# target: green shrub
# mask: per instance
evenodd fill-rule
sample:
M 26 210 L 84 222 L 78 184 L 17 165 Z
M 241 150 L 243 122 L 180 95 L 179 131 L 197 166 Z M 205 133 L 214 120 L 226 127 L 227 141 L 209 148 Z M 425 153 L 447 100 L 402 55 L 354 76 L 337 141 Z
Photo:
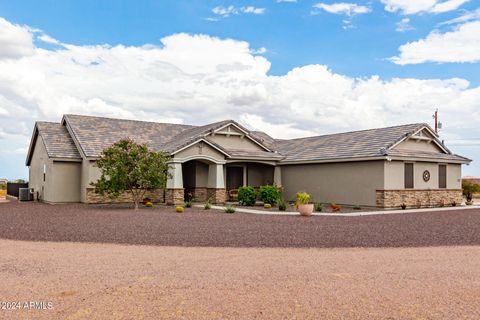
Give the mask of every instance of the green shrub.
M 4 184 L 0 184 L 0 190 L 6 190 L 6 185 Z
M 272 205 L 268 203 L 265 203 L 264 206 L 264 208 L 268 209 L 272 208 Z
M 238 193 L 238 198 L 239 202 L 241 205 L 252 206 L 254 205 L 257 197 L 255 190 L 252 186 L 244 186 L 239 188 Z
M 230 206 L 226 206 L 225 208 L 225 212 L 231 214 L 235 213 L 236 210 L 235 207 L 228 205 Z
M 187 208 L 191 208 L 193 206 L 193 202 L 191 201 L 186 201 L 185 204 L 186 209 Z
M 314 206 L 314 210 L 317 212 L 321 212 L 323 210 L 324 206 L 321 202 L 315 202 Z
M 260 195 L 260 199 L 266 204 L 275 205 L 280 198 L 281 195 L 279 190 L 276 186 L 270 185 L 264 185 L 266 186 L 261 186 L 259 191 Z
M 212 209 L 211 208 L 212 206 L 210 202 L 208 200 L 206 203 L 205 201 L 204 208 L 206 210 Z
M 150 202 L 146 202 L 145 205 L 147 207 L 153 207 L 153 203 L 149 201 Z
M 353 208 L 355 210 L 361 210 L 361 206 L 359 205 L 354 205 Z
M 303 204 L 308 204 L 310 200 L 310 195 L 306 192 L 298 192 L 296 195 L 296 204 L 297 206 Z
M 282 198 L 280 199 L 279 199 L 278 203 L 278 207 L 279 211 L 286 211 L 287 207 L 287 204 L 283 198 Z

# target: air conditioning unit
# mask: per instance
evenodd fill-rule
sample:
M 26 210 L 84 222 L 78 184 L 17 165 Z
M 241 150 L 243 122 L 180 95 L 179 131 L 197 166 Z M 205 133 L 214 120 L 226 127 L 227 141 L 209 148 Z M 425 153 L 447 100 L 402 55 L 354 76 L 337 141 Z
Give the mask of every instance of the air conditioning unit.
M 34 189 L 32 188 L 19 188 L 19 201 L 33 201 L 34 199 Z

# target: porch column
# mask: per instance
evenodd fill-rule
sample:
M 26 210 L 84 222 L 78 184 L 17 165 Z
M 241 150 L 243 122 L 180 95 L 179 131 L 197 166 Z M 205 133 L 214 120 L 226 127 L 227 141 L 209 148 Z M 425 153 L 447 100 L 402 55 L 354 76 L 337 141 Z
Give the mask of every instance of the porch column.
M 220 203 L 225 203 L 226 199 L 226 193 L 224 175 L 224 168 L 223 164 L 210 164 L 209 166 L 207 190 L 207 196 L 209 200 L 213 203 L 222 204 Z
M 275 166 L 274 169 L 274 185 L 276 185 L 278 187 L 282 187 L 282 176 L 281 167 L 279 166 Z
M 166 203 L 171 205 L 182 204 L 184 203 L 184 190 L 183 185 L 182 164 L 180 163 L 170 163 L 168 172 L 170 176 L 167 181 L 167 187 L 165 195 L 165 199 Z

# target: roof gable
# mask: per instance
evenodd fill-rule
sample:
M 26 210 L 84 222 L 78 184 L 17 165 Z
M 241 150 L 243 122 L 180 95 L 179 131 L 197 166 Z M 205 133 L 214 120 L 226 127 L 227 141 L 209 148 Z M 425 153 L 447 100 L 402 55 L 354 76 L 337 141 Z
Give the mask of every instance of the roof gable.
M 59 123 L 45 122 L 36 122 L 33 133 L 28 153 L 27 154 L 26 165 L 29 165 L 34 152 L 35 145 L 38 138 L 40 136 L 42 140 L 49 158 L 79 159 L 81 159 L 80 154 L 72 138 L 65 127 Z

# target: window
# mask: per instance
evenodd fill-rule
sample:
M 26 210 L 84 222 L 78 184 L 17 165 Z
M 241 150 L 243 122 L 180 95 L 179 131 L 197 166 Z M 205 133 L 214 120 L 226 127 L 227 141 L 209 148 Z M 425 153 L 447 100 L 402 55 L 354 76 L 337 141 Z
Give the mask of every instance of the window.
M 445 165 L 439 165 L 439 188 L 446 188 L 447 186 L 447 166 Z
M 46 164 L 44 164 L 43 167 L 43 180 L 45 183 L 46 177 Z
M 414 167 L 413 163 L 405 163 L 404 168 L 404 187 L 407 188 L 414 188 Z

